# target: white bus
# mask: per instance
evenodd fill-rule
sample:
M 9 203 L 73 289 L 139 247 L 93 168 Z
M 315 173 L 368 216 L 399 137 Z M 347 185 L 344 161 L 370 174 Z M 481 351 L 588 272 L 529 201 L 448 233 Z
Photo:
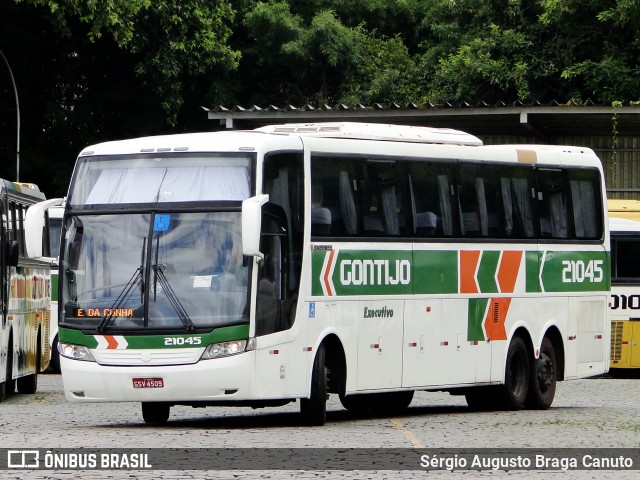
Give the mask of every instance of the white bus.
M 25 225 L 28 230 L 35 233 L 26 239 L 26 247 L 29 257 L 45 262 L 50 265 L 51 277 L 51 314 L 49 326 L 50 358 L 49 368 L 55 373 L 60 373 L 58 347 L 58 282 L 59 256 L 64 208 L 64 198 L 55 198 L 40 202 L 29 207 L 25 218 Z
M 34 203 L 42 201 L 45 197 L 35 185 L 16 183 L 0 179 L 0 209 L 2 216 L 2 222 L 0 226 L 0 270 L 1 274 L 0 309 L 0 402 L 8 395 L 12 395 L 17 389 L 19 393 L 32 394 L 36 392 L 39 372 L 47 368 L 49 361 L 49 327 L 51 288 L 49 264 L 28 257 L 25 239 L 42 234 L 29 230 L 25 225 L 25 218 L 28 207 Z
M 632 220 L 628 218 L 614 218 L 615 212 L 610 215 L 612 279 L 611 304 L 611 326 L 612 324 L 610 373 L 614 376 L 637 376 L 640 372 L 640 221 Z
M 591 150 L 580 147 L 542 146 L 483 146 L 479 139 L 459 131 L 406 126 L 344 123 L 270 126 L 255 130 L 164 136 L 103 143 L 86 148 L 78 157 L 67 199 L 61 254 L 61 301 L 59 341 L 65 396 L 72 402 L 140 402 L 146 423 L 166 423 L 173 405 L 275 406 L 298 400 L 305 424 L 325 423 L 327 394 L 337 394 L 346 409 L 396 409 L 408 406 L 415 390 L 442 390 L 465 395 L 471 408 L 549 408 L 555 395 L 556 381 L 595 375 L 608 371 L 610 330 L 607 302 L 610 288 L 609 239 L 601 163 Z

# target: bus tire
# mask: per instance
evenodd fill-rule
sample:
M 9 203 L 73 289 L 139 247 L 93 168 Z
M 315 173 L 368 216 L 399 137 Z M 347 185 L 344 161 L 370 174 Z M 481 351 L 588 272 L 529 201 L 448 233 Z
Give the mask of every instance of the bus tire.
M 11 395 L 15 392 L 16 382 L 13 378 L 13 358 L 12 341 L 11 337 L 9 341 L 9 346 L 7 354 L 6 371 L 6 377 L 4 387 L 5 396 Z
M 58 339 L 57 334 L 52 343 L 51 351 L 50 366 L 51 370 L 55 373 L 61 373 L 60 366 L 60 358 L 58 350 Z
M 5 399 L 5 384 L 4 382 L 0 382 L 0 403 L 2 403 Z
M 156 402 L 142 402 L 142 413 L 143 419 L 146 424 L 157 425 L 162 425 L 167 423 L 170 415 L 170 405 L 166 403 Z
M 323 426 L 326 422 L 327 384 L 327 372 L 325 354 L 325 348 L 322 344 L 319 348 L 315 358 L 312 371 L 311 388 L 310 397 L 307 399 L 301 399 L 300 406 L 300 411 L 304 424 L 312 426 Z
M 498 403 L 501 408 L 505 410 L 518 410 L 523 407 L 527 397 L 529 384 L 530 383 L 529 374 L 530 369 L 528 352 L 525 344 L 521 337 L 514 336 L 509 347 L 507 354 L 505 370 L 505 383 L 498 388 Z
M 557 377 L 557 366 L 555 352 L 553 345 L 548 337 L 544 337 L 541 345 L 539 358 L 534 360 L 530 375 L 530 382 L 529 389 L 525 406 L 528 408 L 542 410 L 548 409 L 551 405 L 555 396 Z

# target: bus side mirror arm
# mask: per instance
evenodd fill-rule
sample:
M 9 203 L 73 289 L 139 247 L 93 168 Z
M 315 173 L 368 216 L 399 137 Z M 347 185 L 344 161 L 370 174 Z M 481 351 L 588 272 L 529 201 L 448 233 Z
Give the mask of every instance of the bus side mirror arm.
M 262 206 L 269 201 L 269 195 L 265 194 L 259 194 L 243 201 L 242 206 L 242 243 L 243 255 L 247 256 L 258 257 L 259 261 L 264 260 L 264 255 L 260 250 L 261 227 L 262 213 Z

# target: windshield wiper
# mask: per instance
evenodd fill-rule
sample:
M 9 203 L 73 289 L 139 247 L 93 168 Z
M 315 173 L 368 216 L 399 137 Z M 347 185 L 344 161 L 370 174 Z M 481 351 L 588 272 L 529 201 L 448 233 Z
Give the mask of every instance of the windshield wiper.
M 109 310 L 109 313 L 103 317 L 101 322 L 97 328 L 98 333 L 103 333 L 108 325 L 114 317 L 113 313 L 119 309 L 131 291 L 139 285 L 143 283 L 142 267 L 138 267 L 121 292 Z
M 155 279 L 160 282 L 160 284 L 170 303 L 178 315 L 180 320 L 188 331 L 192 331 L 195 329 L 194 325 L 179 299 L 175 293 L 164 273 L 165 265 L 156 265 L 158 264 L 152 266 L 155 275 Z
M 141 298 L 141 303 L 144 296 L 144 255 L 146 243 L 146 238 L 144 238 L 141 253 L 141 263 L 132 276 L 125 285 L 113 304 L 108 311 L 109 313 L 103 316 L 101 323 L 98 325 L 97 329 L 98 333 L 103 333 L 108 325 L 113 320 L 114 316 L 113 313 L 119 310 L 121 306 L 128 297 L 129 293 L 140 284 Z

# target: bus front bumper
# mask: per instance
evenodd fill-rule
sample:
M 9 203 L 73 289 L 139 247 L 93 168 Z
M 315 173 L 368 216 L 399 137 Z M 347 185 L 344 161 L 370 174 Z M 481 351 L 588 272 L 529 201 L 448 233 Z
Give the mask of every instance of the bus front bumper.
M 101 365 L 95 362 L 80 361 L 61 357 L 61 367 L 65 396 L 68 401 L 75 402 L 201 402 L 230 401 L 251 400 L 255 399 L 254 365 L 255 352 L 249 351 L 238 355 L 208 360 L 202 360 L 194 364 L 153 366 L 111 366 Z

